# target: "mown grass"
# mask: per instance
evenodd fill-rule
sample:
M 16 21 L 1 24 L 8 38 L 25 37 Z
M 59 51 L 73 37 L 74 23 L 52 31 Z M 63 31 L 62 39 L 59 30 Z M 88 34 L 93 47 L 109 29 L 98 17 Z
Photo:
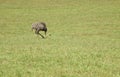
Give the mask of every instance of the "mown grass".
M 92 1 L 87 0 L 81 1 L 83 0 L 59 0 L 61 1 L 55 0 L 28 0 L 30 1 L 22 0 L 0 0 L 0 57 L 0 77 L 120 77 L 120 21 L 119 23 L 120 17 L 120 1 L 118 0 L 90 0 Z M 48 33 L 45 39 L 37 36 L 31 30 L 31 24 L 37 21 L 46 21 L 48 29 Z M 45 33 L 41 32 L 43 35 Z

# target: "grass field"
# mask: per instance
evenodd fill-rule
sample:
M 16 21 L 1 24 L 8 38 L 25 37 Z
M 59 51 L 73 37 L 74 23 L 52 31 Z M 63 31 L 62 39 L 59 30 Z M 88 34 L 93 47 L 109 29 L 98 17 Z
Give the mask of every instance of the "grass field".
M 0 77 L 120 77 L 120 0 L 0 0 Z M 35 33 L 31 31 L 31 24 L 38 21 L 42 21 L 46 22 L 48 28 L 48 32 L 45 40 L 40 37 L 35 35 Z M 40 33 L 44 35 L 44 31 Z

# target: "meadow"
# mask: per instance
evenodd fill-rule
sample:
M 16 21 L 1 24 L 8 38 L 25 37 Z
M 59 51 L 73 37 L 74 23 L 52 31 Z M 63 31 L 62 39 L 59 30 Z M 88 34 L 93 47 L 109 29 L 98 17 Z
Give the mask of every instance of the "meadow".
M 120 0 L 0 0 L 0 77 L 120 77 Z M 47 23 L 48 31 L 45 39 L 38 36 L 31 30 L 31 24 L 39 21 L 43 21 Z M 44 35 L 44 32 L 39 32 L 43 35 Z

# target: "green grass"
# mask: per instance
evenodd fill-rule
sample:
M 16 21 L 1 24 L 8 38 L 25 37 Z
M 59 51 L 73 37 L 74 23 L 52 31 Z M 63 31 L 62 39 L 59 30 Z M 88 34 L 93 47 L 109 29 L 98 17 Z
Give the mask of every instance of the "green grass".
M 63 0 L 8 0 L 0 0 L 0 77 L 120 77 L 120 0 Z M 44 39 L 35 35 L 31 30 L 31 24 L 38 21 L 42 21 L 46 22 L 48 28 L 48 32 L 46 38 Z M 41 32 L 43 35 L 45 33 Z

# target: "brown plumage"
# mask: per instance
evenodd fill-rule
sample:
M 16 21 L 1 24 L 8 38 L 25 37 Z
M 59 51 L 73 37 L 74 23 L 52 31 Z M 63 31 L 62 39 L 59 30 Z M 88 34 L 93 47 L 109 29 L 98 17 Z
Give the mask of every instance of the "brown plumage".
M 38 32 L 43 31 L 44 31 L 46 36 L 47 29 L 46 24 L 43 22 L 35 22 L 37 23 L 33 23 L 32 26 L 32 30 L 35 30 L 35 34 L 39 35 L 43 38 L 45 37 Z

